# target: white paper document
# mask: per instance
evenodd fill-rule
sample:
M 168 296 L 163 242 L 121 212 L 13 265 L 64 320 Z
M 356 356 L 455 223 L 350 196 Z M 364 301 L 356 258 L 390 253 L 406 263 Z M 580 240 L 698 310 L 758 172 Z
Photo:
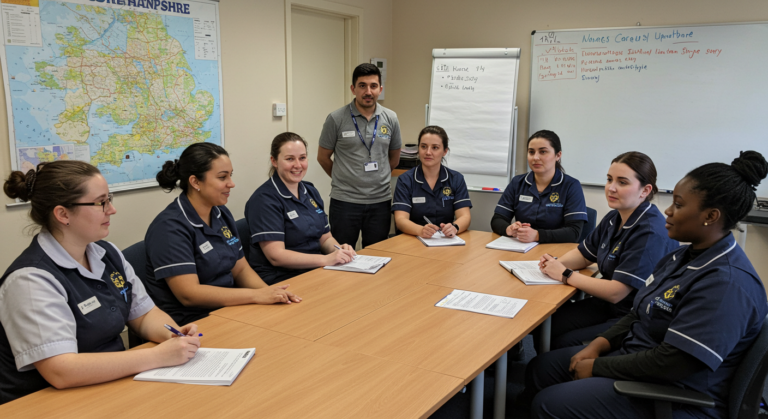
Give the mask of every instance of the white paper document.
M 461 290 L 454 290 L 435 305 L 441 307 L 478 313 L 508 318 L 513 318 L 524 306 L 527 302 L 527 300 L 506 297 Z
M 192 359 L 183 365 L 154 369 L 135 375 L 134 380 L 206 385 L 231 385 L 239 374 L 255 353 L 255 348 L 234 349 L 200 348 Z
M 514 238 L 502 236 L 486 245 L 486 249 L 487 248 L 525 253 L 532 249 L 534 247 L 538 245 L 538 242 L 524 243 Z
M 351 262 L 341 265 L 324 266 L 324 269 L 344 271 L 374 274 L 392 260 L 388 257 L 381 257 L 362 255 L 357 255 Z
M 521 281 L 527 285 L 562 285 L 562 282 L 551 278 L 545 274 L 541 272 L 538 266 L 539 262 L 537 261 L 499 261 L 500 265 L 510 272 Z
M 429 247 L 450 246 L 461 246 L 465 245 L 465 241 L 457 235 L 451 238 L 446 237 L 441 231 L 437 231 L 431 238 L 427 239 L 417 236 L 420 241 L 424 244 Z

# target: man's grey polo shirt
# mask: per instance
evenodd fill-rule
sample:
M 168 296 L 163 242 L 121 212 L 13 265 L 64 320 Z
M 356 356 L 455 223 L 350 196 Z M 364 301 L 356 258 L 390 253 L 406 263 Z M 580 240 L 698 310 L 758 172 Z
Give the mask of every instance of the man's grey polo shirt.
M 322 129 L 319 145 L 334 152 L 331 198 L 341 201 L 360 204 L 373 204 L 391 200 L 389 150 L 400 149 L 402 144 L 398 119 L 394 112 L 378 104 L 373 117 L 368 121 L 358 110 L 353 102 L 329 114 Z M 369 160 L 366 146 L 370 147 L 377 114 L 379 118 L 376 138 L 371 151 L 371 160 L 378 162 L 378 171 L 364 171 L 364 164 Z M 363 135 L 366 147 L 361 141 L 352 120 L 352 113 L 355 115 L 359 129 Z

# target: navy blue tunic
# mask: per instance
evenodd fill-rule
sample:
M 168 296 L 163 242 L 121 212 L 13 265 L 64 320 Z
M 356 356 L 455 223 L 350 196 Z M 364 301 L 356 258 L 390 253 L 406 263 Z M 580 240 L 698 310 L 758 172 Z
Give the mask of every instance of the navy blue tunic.
M 566 221 L 582 220 L 587 222 L 586 206 L 582 188 L 579 181 L 565 174 L 557 169 L 550 183 L 540 194 L 537 188 L 533 172 L 514 177 L 503 193 L 495 209 L 496 213 L 511 220 L 513 218 L 522 223 L 529 223 L 534 230 L 550 230 L 562 228 Z
M 460 173 L 441 165 L 439 178 L 432 190 L 424 178 L 423 169 L 421 165 L 411 169 L 399 176 L 394 195 L 392 211 L 404 211 L 410 214 L 409 220 L 421 226 L 426 225 L 425 216 L 436 225 L 452 223 L 455 219 L 455 210 L 462 208 L 471 208 L 472 206 L 464 178 Z
M 669 238 L 665 226 L 665 217 L 655 205 L 647 202 L 638 206 L 620 229 L 620 213 L 616 210 L 610 211 L 599 224 L 578 247 L 583 257 L 591 262 L 596 262 L 599 270 L 604 278 L 616 280 L 633 288 L 632 292 L 615 306 L 622 315 L 630 311 L 637 290 L 645 287 L 646 279 L 650 276 L 659 260 L 665 255 L 679 248 L 679 243 Z
M 635 298 L 633 309 L 639 317 L 639 321 L 634 323 L 620 350 L 622 354 L 633 353 L 654 348 L 662 342 L 666 342 L 700 360 L 709 368 L 679 381 L 678 385 L 708 394 L 716 401 L 716 410 L 706 412 L 713 417 L 726 417 L 725 407 L 728 399 L 728 385 L 743 356 L 759 333 L 768 310 L 763 284 L 744 252 L 730 233 L 695 259 L 685 263 L 683 258 L 688 246 L 667 255 L 661 260 Z
M 147 281 L 146 286 L 155 303 L 180 325 L 184 325 L 206 316 L 216 308 L 185 307 L 172 292 L 165 279 L 176 275 L 196 274 L 200 284 L 230 288 L 235 286 L 232 271 L 237 261 L 244 256 L 234 219 L 228 209 L 224 206 L 213 207 L 211 213 L 211 226 L 205 224 L 189 201 L 186 194 L 182 193 L 159 214 L 150 225 L 145 236 L 145 243 L 147 258 Z
M 308 254 L 321 254 L 320 238 L 330 231 L 329 221 L 324 209 L 324 204 L 317 189 L 309 182 L 299 182 L 299 199 L 293 196 L 276 173 L 255 191 L 246 204 L 245 213 L 251 235 L 250 242 L 249 262 L 251 266 L 267 284 L 274 284 L 308 271 L 310 269 L 292 269 L 272 266 L 258 242 L 269 241 L 284 241 L 285 249 Z

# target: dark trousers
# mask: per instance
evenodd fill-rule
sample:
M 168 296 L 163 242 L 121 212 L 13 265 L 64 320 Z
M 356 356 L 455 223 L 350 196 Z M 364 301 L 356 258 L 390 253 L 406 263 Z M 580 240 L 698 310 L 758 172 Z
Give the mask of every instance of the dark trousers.
M 391 200 L 373 204 L 357 204 L 331 199 L 329 211 L 329 218 L 332 236 L 341 244 L 348 244 L 354 247 L 362 230 L 362 246 L 365 247 L 387 239 L 389 234 L 391 222 Z
M 622 396 L 615 392 L 612 384 L 617 380 L 603 377 L 594 377 L 574 381 L 569 368 L 571 357 L 586 346 L 570 347 L 549 352 L 535 357 L 526 368 L 526 387 L 524 395 L 528 397 L 534 396 L 531 408 L 531 418 L 628 418 L 654 418 L 654 406 L 653 401 Z M 703 413 L 694 408 L 674 409 L 673 416 L 677 419 L 700 417 Z
M 567 302 L 552 315 L 551 340 L 551 350 L 559 349 L 572 346 L 579 346 L 596 338 L 598 334 L 606 331 L 623 317 L 613 304 L 598 298 L 593 297 L 573 302 Z

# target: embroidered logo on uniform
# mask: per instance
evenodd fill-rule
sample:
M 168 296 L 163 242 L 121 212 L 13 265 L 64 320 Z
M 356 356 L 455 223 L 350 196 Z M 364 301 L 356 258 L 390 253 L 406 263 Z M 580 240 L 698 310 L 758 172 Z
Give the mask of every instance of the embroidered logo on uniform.
M 382 132 L 380 133 L 385 135 L 389 133 L 389 131 L 387 127 L 386 126 L 382 126 L 380 131 Z
M 120 273 L 118 272 L 112 272 L 114 273 L 110 274 L 110 278 L 113 283 L 117 288 L 121 290 L 121 292 L 120 292 L 124 297 L 124 298 L 127 303 L 127 288 L 125 288 L 125 283 L 124 279 Z
M 664 298 L 668 300 L 674 297 L 676 293 L 679 289 L 680 287 L 679 285 L 675 285 L 664 293 Z
M 225 238 L 229 239 L 233 237 L 233 235 L 226 225 L 221 228 L 221 230 Z
M 443 195 L 448 196 L 450 196 L 452 192 L 451 188 L 449 187 L 444 187 L 442 191 Z
M 619 248 L 621 244 L 621 242 L 619 242 L 614 249 L 613 248 L 612 254 L 616 254 L 614 253 L 618 252 Z
M 552 203 L 554 203 L 558 201 L 559 199 L 559 195 L 557 192 L 553 192 L 550 196 L 549 198 Z
M 309 198 L 310 203 L 316 208 L 318 208 L 318 206 L 316 202 L 311 198 Z

